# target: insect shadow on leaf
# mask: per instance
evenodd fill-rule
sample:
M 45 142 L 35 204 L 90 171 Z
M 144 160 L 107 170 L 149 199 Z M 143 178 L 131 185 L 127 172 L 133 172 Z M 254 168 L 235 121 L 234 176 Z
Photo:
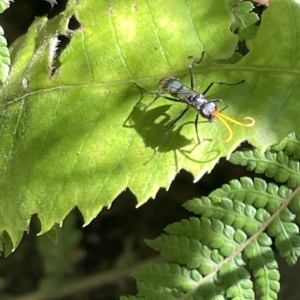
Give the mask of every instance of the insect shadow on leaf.
M 232 86 L 240 84 L 244 82 L 244 80 L 234 83 L 228 83 L 217 81 L 211 82 L 205 90 L 201 93 L 194 90 L 195 81 L 193 71 L 194 64 L 199 64 L 202 60 L 204 56 L 204 51 L 199 59 L 198 61 L 195 60 L 189 64 L 190 82 L 191 88 L 184 85 L 177 79 L 172 77 L 163 77 L 158 84 L 158 88 L 156 92 L 150 92 L 134 82 L 134 86 L 138 87 L 141 91 L 150 94 L 155 95 L 154 99 L 145 107 L 147 108 L 153 104 L 159 97 L 164 98 L 173 102 L 177 102 L 186 103 L 186 108 L 174 119 L 168 124 L 168 129 L 165 133 L 161 143 L 156 147 L 154 147 L 154 153 L 148 162 L 153 158 L 158 150 L 164 145 L 166 140 L 175 124 L 183 117 L 190 108 L 194 109 L 198 112 L 194 121 L 195 131 L 197 136 L 198 144 L 202 143 L 199 136 L 198 127 L 198 121 L 199 115 L 211 122 L 218 118 L 225 126 L 229 134 L 228 138 L 220 142 L 227 142 L 231 140 L 233 135 L 233 132 L 228 122 L 234 123 L 240 126 L 248 127 L 255 125 L 255 120 L 251 117 L 245 117 L 244 119 L 249 121 L 247 124 L 234 119 L 222 113 L 228 106 L 220 99 L 214 99 L 210 100 L 206 99 L 205 95 L 211 88 L 214 84 Z M 217 102 L 223 102 L 225 106 L 219 111 L 217 110 Z M 166 96 L 165 94 L 168 94 L 172 96 Z M 208 141 L 212 139 L 204 139 Z
M 181 150 L 183 148 L 193 143 L 193 141 L 181 134 L 181 131 L 184 126 L 193 122 L 189 121 L 182 124 L 172 131 L 169 131 L 169 124 L 172 118 L 167 112 L 171 107 L 171 105 L 162 105 L 148 110 L 149 105 L 142 104 L 143 94 L 141 98 L 135 106 L 126 120 L 123 125 L 126 128 L 134 128 L 143 139 L 146 147 L 149 147 L 153 149 L 153 153 L 151 157 L 146 160 L 145 165 L 149 163 L 158 152 L 166 152 L 173 151 L 175 156 L 174 158 L 176 163 L 178 160 L 176 154 L 178 150 L 181 154 L 189 159 L 199 163 L 207 162 L 215 159 L 219 154 L 219 150 L 211 150 L 207 155 L 211 158 L 204 160 L 197 160 L 191 157 L 190 155 L 198 145 L 198 144 L 193 145 L 192 149 L 188 150 L 187 149 Z M 159 122 L 156 121 L 160 118 Z

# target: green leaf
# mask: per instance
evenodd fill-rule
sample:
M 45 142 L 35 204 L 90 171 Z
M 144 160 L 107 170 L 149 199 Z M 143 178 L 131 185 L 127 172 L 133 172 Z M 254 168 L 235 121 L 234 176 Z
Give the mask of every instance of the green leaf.
M 227 0 L 229 6 L 232 7 L 238 6 L 243 0 Z
M 246 40 L 254 38 L 257 32 L 258 28 L 257 26 L 253 26 L 259 21 L 259 18 L 256 13 L 250 11 L 254 10 L 254 6 L 251 2 L 245 1 L 239 4 L 236 8 L 234 13 L 236 22 L 237 24 L 240 40 Z
M 237 146 L 246 139 L 262 151 L 292 131 L 299 133 L 298 118 L 300 89 L 298 79 L 299 60 L 297 56 L 300 40 L 296 37 L 300 31 L 300 21 L 296 17 L 300 12 L 300 6 L 287 0 L 274 0 L 265 12 L 257 35 L 250 45 L 250 52 L 236 64 L 218 64 L 212 59 L 227 59 L 232 56 L 239 38 L 229 31 L 233 16 L 226 3 L 216 0 L 183 2 L 174 0 L 150 2 L 144 1 L 134 4 L 128 0 L 103 2 L 88 0 L 78 3 L 69 1 L 65 12 L 50 20 L 43 18 L 37 19 L 25 35 L 15 42 L 11 49 L 12 68 L 1 92 L 4 103 L 2 108 L 0 124 L 1 148 L 1 177 L 0 232 L 7 231 L 15 247 L 28 226 L 31 215 L 37 214 L 41 222 L 41 233 L 46 232 L 56 223 L 60 223 L 75 206 L 79 208 L 87 225 L 106 206 L 110 206 L 112 202 L 124 189 L 129 188 L 136 196 L 140 205 L 155 195 L 160 187 L 168 189 L 176 174 L 183 168 L 192 173 L 197 181 L 208 171 L 212 170 L 221 157 L 228 157 Z M 220 120 L 210 124 L 206 122 L 198 124 L 201 138 L 211 138 L 198 146 L 193 123 L 197 112 L 191 110 L 176 125 L 166 138 L 169 121 L 177 116 L 185 108 L 184 104 L 158 99 L 151 107 L 147 107 L 153 97 L 131 86 L 134 81 L 148 91 L 155 91 L 159 80 L 164 76 L 178 77 L 187 86 L 190 82 L 188 66 L 191 61 L 188 57 L 199 58 L 203 49 L 206 53 L 203 63 L 195 68 L 196 90 L 203 91 L 214 80 L 235 83 L 243 79 L 245 83 L 234 86 L 214 86 L 207 95 L 208 99 L 222 99 L 228 104 L 227 115 L 239 120 L 249 116 L 257 120 L 254 127 L 243 127 L 232 124 L 233 138 L 225 144 L 220 140 L 228 138 L 228 130 Z M 65 50 L 57 58 L 54 50 L 58 45 L 58 35 L 70 37 L 70 41 Z M 71 18 L 79 20 L 79 28 L 71 32 L 68 26 Z M 144 164 L 152 157 L 154 148 L 158 152 L 148 164 Z M 294 30 L 281 31 L 283 25 Z M 53 66 L 60 67 L 53 71 Z
M 131 85 L 134 81 L 150 90 L 155 90 L 158 80 L 164 75 L 188 77 L 189 56 L 199 57 L 204 45 L 209 55 L 218 58 L 230 57 L 235 47 L 238 38 L 228 31 L 232 16 L 224 4 L 216 6 L 204 1 L 200 7 L 198 0 L 185 3 L 172 0 L 155 4 L 142 1 L 135 5 L 128 1 L 113 1 L 109 3 L 90 0 L 77 4 L 69 1 L 65 13 L 50 20 L 43 18 L 37 19 L 25 35 L 15 42 L 11 49 L 12 71 L 2 91 L 5 103 L 1 115 L 1 198 L 0 231 L 7 230 L 15 246 L 18 242 L 22 231 L 26 229 L 31 215 L 37 213 L 41 222 L 41 232 L 47 231 L 56 223 L 60 223 L 74 206 L 78 206 L 87 224 L 95 217 L 104 206 L 109 206 L 119 193 L 127 187 L 137 196 L 140 204 L 154 196 L 160 187 L 168 188 L 176 173 L 184 167 L 200 176 L 213 167 L 220 157 L 226 155 L 242 137 L 227 145 L 223 153 L 219 153 L 219 136 L 226 134 L 220 121 L 209 127 L 205 135 L 217 134 L 215 142 L 206 144 L 205 148 L 198 147 L 190 155 L 187 151 L 195 146 L 195 134 L 193 126 L 187 125 L 170 134 L 163 151 L 159 151 L 150 163 L 143 165 L 152 155 L 154 147 L 160 145 L 167 129 L 159 115 L 176 117 L 185 105 L 175 105 L 170 109 L 169 102 L 160 99 L 147 113 L 137 105 L 142 93 Z M 70 36 L 68 25 L 71 18 L 77 18 L 81 27 L 72 33 L 70 43 L 58 58 L 60 65 L 59 70 L 52 73 L 58 34 Z M 210 37 L 216 29 L 204 25 L 216 20 L 218 34 L 212 43 Z M 190 112 L 182 124 L 194 119 L 196 113 Z M 145 95 L 142 100 L 146 104 L 151 101 L 151 96 Z M 203 164 L 193 162 L 200 157 Z M 182 32 L 189 33 L 182 41 Z M 205 154 L 208 146 L 212 153 Z M 171 11 L 160 7 L 172 7 Z M 208 57 L 203 64 L 208 66 Z M 130 122 L 136 126 L 126 126 Z M 238 86 L 231 90 L 243 88 Z M 206 13 L 210 9 L 212 15 Z M 229 81 L 237 80 L 229 77 Z
M 7 47 L 7 42 L 5 37 L 4 36 L 4 32 L 2 27 L 0 27 L 0 81 L 3 82 L 5 81 L 8 76 L 9 71 L 10 61 L 9 51 Z
M 1 0 L 0 3 L 0 13 L 3 13 L 8 7 L 9 9 L 10 1 L 11 0 Z

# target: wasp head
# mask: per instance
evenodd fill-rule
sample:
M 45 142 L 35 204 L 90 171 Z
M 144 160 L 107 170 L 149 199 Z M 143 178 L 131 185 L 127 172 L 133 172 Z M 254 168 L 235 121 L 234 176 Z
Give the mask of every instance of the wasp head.
M 213 102 L 206 102 L 200 107 L 199 111 L 202 117 L 208 119 L 210 121 L 214 121 L 216 117 L 215 116 L 213 113 L 217 110 L 217 107 L 215 103 Z

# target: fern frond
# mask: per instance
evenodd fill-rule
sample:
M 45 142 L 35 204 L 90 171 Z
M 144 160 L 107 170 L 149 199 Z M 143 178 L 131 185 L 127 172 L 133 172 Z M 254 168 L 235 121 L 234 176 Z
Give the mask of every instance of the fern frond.
M 219 274 L 219 278 L 221 278 L 226 290 L 226 294 L 229 299 L 254 299 L 253 283 L 245 262 L 241 255 L 237 255 L 234 259 L 226 263 L 220 270 Z
M 269 150 L 262 154 L 257 150 L 248 150 L 238 151 L 231 155 L 230 160 L 233 164 L 239 165 L 246 166 L 248 170 L 254 171 L 259 174 L 263 174 L 270 178 L 274 178 L 278 182 L 282 183 L 287 182 L 288 187 L 293 189 L 300 185 L 300 166 L 299 161 L 286 155 L 281 151 L 277 152 Z
M 280 275 L 274 249 L 278 249 L 281 255 L 291 265 L 295 263 L 300 255 L 300 243 L 299 228 L 296 220 L 300 221 L 300 165 L 297 159 L 300 155 L 300 142 L 295 135 L 289 135 L 283 142 L 262 154 L 255 150 L 236 151 L 229 160 L 235 164 L 246 166 L 248 169 L 275 179 L 275 181 L 287 184 L 279 186 L 259 178 L 252 179 L 244 177 L 239 180 L 233 180 L 214 191 L 207 196 L 190 200 L 183 204 L 185 208 L 200 217 L 192 217 L 170 225 L 165 228 L 166 233 L 155 239 L 147 242 L 152 248 L 160 252 L 174 263 L 170 264 L 155 265 L 154 274 L 149 267 L 141 268 L 141 273 L 136 273 L 137 282 L 142 281 L 144 285 L 140 291 L 143 299 L 233 299 L 237 300 L 250 299 L 277 299 L 280 286 Z M 159 297 L 160 279 L 166 292 L 166 297 Z M 158 287 L 152 295 L 150 290 L 153 286 Z M 178 284 L 182 275 L 184 283 Z
M 296 195 L 291 201 L 289 205 L 289 209 L 295 214 L 296 214 L 296 218 L 299 224 L 300 222 L 300 196 L 298 195 Z
M 272 147 L 271 149 L 274 151 L 284 151 L 285 155 L 290 156 L 291 156 L 296 159 L 300 159 L 300 140 L 298 136 L 294 133 L 291 133 L 286 137 L 278 144 Z
M 201 274 L 196 270 L 192 270 L 185 267 L 179 266 L 178 264 L 160 263 L 154 263 L 143 267 L 133 272 L 134 277 L 138 278 L 138 285 L 140 293 L 147 295 L 151 295 L 151 299 L 180 299 L 184 294 L 184 292 L 187 292 L 192 289 L 196 286 L 198 281 L 202 278 Z
M 214 249 L 218 249 L 221 255 L 226 256 L 228 255 L 238 247 L 240 243 L 246 240 L 247 236 L 240 230 L 236 230 L 231 226 L 225 225 L 219 220 L 203 218 L 199 219 L 193 217 L 188 220 L 183 220 L 180 222 L 172 224 L 166 227 L 165 230 L 167 233 L 185 237 L 198 240 L 203 244 L 209 246 Z
M 297 260 L 300 254 L 300 246 L 299 227 L 295 223 L 291 222 L 294 221 L 295 217 L 288 209 L 284 209 L 281 213 L 279 217 L 274 220 L 270 225 L 268 229 L 268 233 L 271 237 L 275 237 L 275 245 L 279 250 L 282 257 L 286 258 L 288 264 L 293 265 Z
M 267 183 L 262 179 L 253 179 L 243 178 L 239 180 L 235 180 L 213 192 L 209 196 L 191 200 L 184 205 L 187 209 L 197 214 L 201 214 L 201 218 L 192 217 L 170 225 L 164 230 L 168 233 L 146 243 L 160 252 L 170 260 L 177 263 L 167 264 L 157 264 L 143 267 L 135 272 L 141 297 L 147 295 L 145 299 L 245 299 L 254 299 L 259 295 L 261 299 L 277 299 L 279 288 L 279 276 L 278 265 L 275 258 L 271 237 L 275 238 L 275 246 L 286 259 L 288 263 L 293 264 L 299 255 L 299 247 L 300 243 L 297 225 L 294 218 L 299 212 L 299 197 L 293 197 L 299 192 L 299 188 L 293 192 L 284 186 L 278 187 L 274 184 Z M 287 206 L 292 203 L 292 210 Z M 253 287 L 255 283 L 256 296 Z
M 143 267 L 136 271 L 132 274 L 138 279 L 138 287 L 141 295 L 148 295 L 142 299 L 164 300 L 167 299 L 209 299 L 224 300 L 228 299 L 225 292 L 224 285 L 224 280 L 228 282 L 232 273 L 225 273 L 220 277 L 210 278 L 201 284 L 201 289 L 198 289 L 198 285 L 202 278 L 201 274 L 195 269 L 191 270 L 187 268 L 174 264 L 163 263 L 159 264 L 158 263 Z M 234 270 L 241 269 L 236 264 Z M 194 293 L 189 294 L 190 290 Z M 241 299 L 248 299 L 246 298 L 238 298 Z M 162 283 L 164 283 L 163 287 L 162 289 Z M 238 270 L 237 273 L 241 273 Z M 241 290 L 246 290 L 242 288 Z
M 221 189 L 217 189 L 208 196 L 213 199 L 226 197 L 233 200 L 237 200 L 249 205 L 253 206 L 258 209 L 259 208 L 265 208 L 269 213 L 273 213 L 283 202 L 292 192 L 292 190 L 283 185 L 279 186 L 273 183 L 268 183 L 264 180 L 260 178 L 256 178 L 252 179 L 248 177 L 243 177 L 238 180 L 233 180 L 228 183 L 230 184 L 224 184 Z
M 257 240 L 254 240 L 251 244 L 246 247 L 244 252 L 247 257 L 249 261 L 249 267 L 253 272 L 253 276 L 255 277 L 256 287 L 257 294 L 261 296 L 265 299 L 277 299 L 277 295 L 279 291 L 280 287 L 279 281 L 280 277 L 277 261 L 275 259 L 274 253 L 270 246 L 271 246 L 272 242 L 270 238 L 264 232 L 258 236 Z
M 161 250 L 162 254 L 168 258 L 169 260 L 173 260 L 186 265 L 190 268 L 198 268 L 201 272 L 202 275 L 206 275 L 210 273 L 215 268 L 218 263 L 224 259 L 217 249 L 212 249 L 204 245 L 197 240 L 179 236 L 173 235 L 168 235 L 164 234 L 154 240 L 147 240 L 147 244 L 156 250 Z
M 244 204 L 244 203 L 226 198 L 208 197 L 203 197 L 199 199 L 198 198 L 188 201 L 184 205 L 184 207 L 193 212 L 197 214 L 201 214 L 203 217 L 215 219 L 222 221 L 221 223 L 228 225 L 232 225 L 236 229 L 243 229 L 243 231 L 250 235 L 257 231 L 257 230 L 261 224 L 259 221 L 255 220 L 255 216 L 257 211 L 253 206 Z
M 235 230 L 239 229 L 249 236 L 253 235 L 271 215 L 275 213 L 284 202 L 287 197 L 293 192 L 284 186 L 279 187 L 272 183 L 268 183 L 262 179 L 255 178 L 253 182 L 250 178 L 241 178 L 241 180 L 234 180 L 211 193 L 208 197 L 204 197 L 187 201 L 184 206 L 189 210 L 195 213 L 200 214 L 204 217 L 219 220 L 224 224 L 232 226 Z M 300 210 L 295 208 L 293 214 L 289 208 L 284 208 L 276 219 L 272 222 L 268 228 L 268 234 L 275 239 L 275 244 L 280 251 L 281 255 L 285 258 L 289 264 L 295 263 L 299 254 L 300 237 L 298 237 L 299 229 L 297 225 L 293 222 L 295 219 L 295 212 L 300 218 Z M 295 197 L 293 204 L 299 206 L 299 197 Z

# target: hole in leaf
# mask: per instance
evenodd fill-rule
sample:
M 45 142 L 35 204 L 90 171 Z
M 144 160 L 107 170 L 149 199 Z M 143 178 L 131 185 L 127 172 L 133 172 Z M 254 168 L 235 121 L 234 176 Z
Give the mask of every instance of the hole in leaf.
M 66 6 L 68 1 L 66 0 L 61 0 L 56 2 L 55 4 L 53 0 L 48 0 L 47 6 L 50 7 L 48 12 L 47 12 L 49 20 L 55 17 L 61 13 L 61 12 L 65 11 Z
M 65 34 L 58 35 L 58 37 L 53 40 L 53 42 L 50 60 L 49 65 L 49 67 L 51 71 L 51 77 L 58 74 L 58 70 L 61 65 L 59 58 L 62 53 L 66 48 L 70 42 L 73 35 L 73 32 L 78 29 L 81 28 L 81 25 L 77 18 L 73 15 L 69 20 L 68 25 L 68 27 L 65 33 Z
M 53 48 L 51 54 L 49 65 L 49 67 L 51 71 L 51 77 L 58 74 L 58 70 L 61 65 L 59 58 L 61 54 L 66 48 L 70 42 L 70 38 L 69 38 L 64 35 L 59 35 L 53 42 Z
M 74 15 L 69 19 L 68 28 L 69 30 L 74 31 L 80 28 L 81 28 L 81 24 L 80 23 Z

